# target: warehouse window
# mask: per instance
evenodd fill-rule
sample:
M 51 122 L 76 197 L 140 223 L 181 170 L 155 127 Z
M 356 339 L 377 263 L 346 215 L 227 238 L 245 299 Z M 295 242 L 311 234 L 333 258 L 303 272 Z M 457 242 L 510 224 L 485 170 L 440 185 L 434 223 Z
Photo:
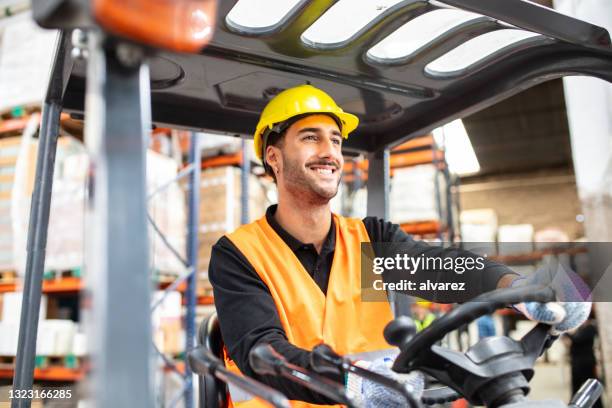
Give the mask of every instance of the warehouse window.
M 474 13 L 452 9 L 439 9 L 419 16 L 405 24 L 370 49 L 367 53 L 368 58 L 373 61 L 381 63 L 394 63 L 406 61 L 442 36 L 450 31 L 466 24 L 471 23 L 490 20 L 490 18 Z
M 447 77 L 462 74 L 469 68 L 493 54 L 503 49 L 542 36 L 539 34 L 518 29 L 503 29 L 483 34 L 464 43 L 430 63 L 425 67 L 425 71 L 430 75 Z
M 226 22 L 230 29 L 237 32 L 251 34 L 265 34 L 273 32 L 282 27 L 283 25 L 307 0 L 267 0 L 263 3 L 258 0 L 239 0 L 226 16 Z
M 353 40 L 386 15 L 396 10 L 409 1 L 403 0 L 385 0 L 369 1 L 339 0 L 307 29 L 301 36 L 302 42 L 311 47 L 325 49 L 342 47 Z
M 445 157 L 450 171 L 460 176 L 464 176 L 474 174 L 480 172 L 480 166 L 471 142 L 464 125 L 461 119 L 458 119 L 432 131 L 437 145 L 444 148 L 445 152 Z

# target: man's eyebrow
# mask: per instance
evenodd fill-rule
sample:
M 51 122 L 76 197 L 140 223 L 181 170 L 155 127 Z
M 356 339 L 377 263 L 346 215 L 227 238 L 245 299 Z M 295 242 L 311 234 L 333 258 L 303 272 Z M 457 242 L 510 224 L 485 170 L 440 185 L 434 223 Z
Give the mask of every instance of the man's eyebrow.
M 313 132 L 318 133 L 316 132 L 321 132 L 322 130 L 321 128 L 313 127 L 309 127 L 307 128 L 303 128 L 298 131 L 298 134 L 303 133 L 309 132 Z M 339 130 L 335 130 L 332 132 L 336 135 L 341 135 L 341 133 Z
M 298 131 L 298 135 L 299 133 L 314 132 L 320 132 L 321 130 L 320 128 L 310 127 L 308 128 L 303 128 Z

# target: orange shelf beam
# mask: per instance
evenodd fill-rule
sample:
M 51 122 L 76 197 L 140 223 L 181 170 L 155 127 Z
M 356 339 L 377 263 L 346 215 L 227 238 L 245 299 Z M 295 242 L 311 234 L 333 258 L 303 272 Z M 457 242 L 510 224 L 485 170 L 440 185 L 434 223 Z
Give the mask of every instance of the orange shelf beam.
M 86 372 L 82 369 L 73 369 L 62 367 L 49 367 L 44 369 L 36 368 L 34 371 L 34 379 L 44 381 L 58 381 L 69 382 L 78 381 L 84 378 Z M 11 368 L 0 368 L 0 378 L 7 379 L 13 378 L 14 370 Z
M 408 152 L 396 154 L 392 154 L 390 157 L 390 166 L 392 169 L 413 166 L 421 164 L 427 164 L 431 163 L 435 160 L 440 161 L 444 159 L 444 152 L 437 150 L 421 150 L 423 151 Z
M 212 157 L 202 160 L 202 169 L 217 167 L 235 165 L 240 165 L 242 162 L 242 156 L 241 152 L 237 152 L 237 153 Z
M 434 144 L 434 139 L 432 135 L 425 135 L 427 136 L 418 137 L 410 140 L 404 143 L 393 148 L 391 155 L 395 151 L 403 150 L 416 149 L 427 147 L 432 147 Z
M 29 120 L 29 117 L 25 117 L 21 118 L 8 119 L 0 122 L 0 133 L 4 133 L 15 132 L 24 129 L 27 124 Z
M 405 223 L 399 224 L 403 231 L 409 234 L 418 235 L 435 234 L 443 231 L 441 224 L 437 221 L 421 221 L 423 222 Z
M 429 164 L 434 162 L 434 160 L 441 162 L 444 158 L 444 152 L 437 150 L 422 150 L 420 151 L 406 152 L 390 155 L 390 169 L 394 169 L 413 166 L 423 164 Z M 345 162 L 343 169 L 343 173 L 352 173 L 355 166 L 364 173 L 368 171 L 368 160 L 363 160 L 358 162 Z
M 79 292 L 83 287 L 83 283 L 81 279 L 76 277 L 65 277 L 60 279 L 46 280 L 43 281 L 42 289 L 43 293 L 66 293 Z M 20 290 L 16 282 L 11 283 L 0 283 L 0 293 L 13 292 Z
M 0 122 L 0 134 L 19 131 L 24 129 L 30 119 L 30 116 L 25 116 L 23 117 L 4 120 Z M 64 121 L 70 118 L 69 114 L 63 112 L 60 117 L 60 121 Z M 43 114 L 40 114 L 38 119 L 40 124 L 41 119 Z
M 83 289 L 83 283 L 81 278 L 73 277 L 64 277 L 60 279 L 47 280 L 43 281 L 43 293 L 57 293 L 78 292 Z

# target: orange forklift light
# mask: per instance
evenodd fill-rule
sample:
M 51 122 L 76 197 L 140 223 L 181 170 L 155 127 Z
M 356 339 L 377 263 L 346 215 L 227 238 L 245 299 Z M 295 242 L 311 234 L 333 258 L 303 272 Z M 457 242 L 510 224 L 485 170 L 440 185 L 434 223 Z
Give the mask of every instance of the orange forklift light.
M 92 0 L 93 16 L 100 25 L 110 32 L 139 42 L 159 48 L 182 52 L 197 52 L 207 45 L 212 37 L 216 20 L 217 0 Z

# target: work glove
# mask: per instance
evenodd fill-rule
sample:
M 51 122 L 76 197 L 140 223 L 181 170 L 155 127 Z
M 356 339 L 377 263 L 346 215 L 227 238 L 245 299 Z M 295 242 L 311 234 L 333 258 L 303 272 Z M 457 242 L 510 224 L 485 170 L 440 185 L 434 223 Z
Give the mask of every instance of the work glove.
M 521 303 L 513 306 L 530 320 L 552 325 L 551 334 L 556 335 L 578 328 L 588 317 L 592 307 L 590 290 L 584 281 L 574 272 L 559 264 L 542 268 L 530 275 L 521 276 L 513 281 L 510 287 L 517 287 L 525 285 L 551 286 L 556 293 L 557 301 L 548 303 L 530 302 Z
M 362 400 L 362 405 L 366 408 L 392 408 L 397 407 L 405 408 L 407 405 L 406 399 L 399 393 L 389 388 L 349 372 L 347 380 L 347 388 L 356 395 L 360 395 Z M 363 361 L 356 362 L 356 364 L 371 371 L 393 378 L 407 385 L 416 400 L 420 400 L 424 389 L 424 377 L 422 373 L 417 370 L 407 374 L 398 374 L 391 369 L 392 364 L 392 360 L 388 358 L 381 358 L 371 362 Z

